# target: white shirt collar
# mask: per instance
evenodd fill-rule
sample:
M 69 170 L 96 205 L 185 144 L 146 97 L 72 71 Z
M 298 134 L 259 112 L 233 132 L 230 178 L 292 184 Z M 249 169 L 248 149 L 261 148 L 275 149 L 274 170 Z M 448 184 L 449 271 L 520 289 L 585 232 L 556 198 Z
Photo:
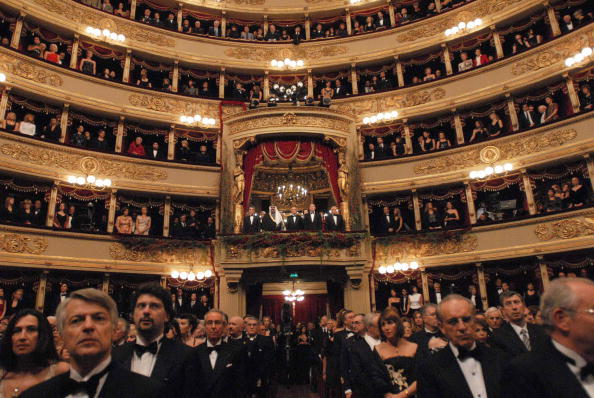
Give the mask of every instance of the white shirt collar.
M 156 342 L 157 342 L 158 345 L 162 343 L 162 340 L 164 335 L 162 334 L 160 335 L 154 340 L 150 342 L 146 342 L 143 337 L 139 334 L 137 334 L 136 343 L 137 344 L 142 346 L 146 346 L 150 345 L 153 341 Z
M 371 336 L 367 334 L 365 334 L 364 337 L 365 340 L 372 350 L 377 345 L 381 343 L 381 340 L 379 339 L 374 338 Z
M 428 329 L 425 327 L 424 329 L 426 333 L 433 334 L 437 334 L 438 332 L 438 330 L 434 331 L 432 331 Z
M 587 365 L 587 361 L 580 355 L 576 352 L 558 342 L 554 339 L 555 338 L 551 339 L 554 346 L 557 350 L 567 357 L 575 361 L 575 365 L 568 363 L 572 369 L 577 368 L 577 373 L 578 377 L 580 372 L 579 372 L 581 368 Z
M 522 330 L 526 330 L 527 334 L 528 332 L 527 323 L 525 323 L 523 327 L 517 325 L 517 324 L 510 322 L 510 324 L 515 332 L 519 336 Z
M 221 338 L 217 343 L 213 345 L 208 339 L 207 342 L 207 347 L 213 347 L 221 345 L 223 341 Z
M 459 352 L 459 348 L 454 345 L 450 342 L 448 344 L 453 353 L 456 358 L 458 358 Z M 476 342 L 474 342 L 472 346 L 469 350 L 470 351 L 474 350 L 476 347 Z
M 89 380 L 93 376 L 103 371 L 110 364 L 111 360 L 111 356 L 109 356 L 97 366 L 90 372 L 86 376 L 82 377 L 77 370 L 70 366 L 70 378 L 78 382 L 85 382 Z

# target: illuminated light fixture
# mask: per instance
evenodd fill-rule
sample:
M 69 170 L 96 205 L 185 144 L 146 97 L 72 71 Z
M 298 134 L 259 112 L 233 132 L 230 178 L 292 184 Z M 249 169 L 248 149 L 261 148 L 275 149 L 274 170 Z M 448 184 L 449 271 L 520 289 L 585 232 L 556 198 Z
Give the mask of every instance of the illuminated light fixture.
M 84 187 L 90 189 L 96 190 L 100 190 L 111 187 L 112 182 L 109 178 L 104 179 L 100 179 L 93 175 L 80 176 L 69 175 L 67 178 L 67 182 L 72 185 Z
M 212 277 L 213 275 L 212 270 L 208 269 L 204 271 L 198 271 L 195 274 L 191 266 L 189 271 L 184 271 L 172 270 L 170 274 L 171 278 L 186 281 L 203 281 Z
M 0 82 L 5 82 L 7 78 L 5 74 L 4 73 L 0 73 Z
M 581 63 L 585 60 L 589 59 L 593 54 L 594 53 L 593 48 L 589 47 L 585 47 L 579 52 L 570 57 L 565 60 L 565 64 L 567 67 L 571 67 Z
M 285 58 L 284 60 L 279 60 L 273 59 L 270 63 L 271 66 L 275 68 L 284 69 L 295 69 L 304 67 L 304 61 L 300 59 L 298 60 L 293 60 L 289 58 Z
M 456 25 L 452 27 L 445 30 L 445 35 L 448 36 L 454 35 L 465 31 L 471 30 L 478 27 L 482 25 L 483 21 L 479 18 L 476 18 L 475 20 L 467 22 L 462 21 L 460 22 Z
M 394 110 L 394 111 L 385 112 L 381 112 L 375 115 L 368 117 L 363 118 L 363 124 L 372 124 L 383 121 L 390 121 L 398 118 L 399 114 L 398 111 Z
M 401 263 L 402 262 L 396 262 L 395 264 L 391 264 L 387 266 L 381 266 L 378 268 L 378 272 L 383 275 L 397 273 L 402 273 L 413 272 L 419 269 L 419 264 L 416 260 L 409 263 L 405 262 Z
M 199 123 L 205 126 L 214 126 L 216 122 L 214 118 L 210 118 L 204 117 L 198 114 L 197 114 L 190 116 L 184 115 L 180 116 L 180 122 L 184 124 L 191 125 L 197 124 Z
M 116 32 L 112 32 L 108 29 L 101 29 L 90 26 L 88 26 L 85 30 L 86 33 L 96 39 L 108 40 L 116 42 L 124 42 L 126 39 L 125 35 L 119 34 Z
M 483 169 L 479 170 L 474 170 L 469 173 L 469 179 L 484 179 L 494 175 L 501 175 L 509 173 L 513 170 L 513 165 L 510 163 L 506 163 L 502 165 L 488 166 Z
M 304 299 L 305 292 L 299 289 L 295 290 L 295 283 L 293 280 L 293 286 L 291 290 L 285 290 L 282 292 L 286 301 L 293 303 L 303 301 Z
M 362 0 L 350 0 L 350 4 L 356 4 L 360 2 Z

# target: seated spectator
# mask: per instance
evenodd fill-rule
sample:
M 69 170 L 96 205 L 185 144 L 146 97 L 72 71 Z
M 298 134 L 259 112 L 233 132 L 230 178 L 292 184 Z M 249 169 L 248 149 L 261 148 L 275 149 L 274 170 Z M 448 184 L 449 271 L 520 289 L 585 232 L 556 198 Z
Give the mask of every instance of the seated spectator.
M 12 196 L 7 196 L 4 202 L 4 205 L 0 212 L 0 222 L 7 223 L 16 223 L 18 220 L 18 212 L 15 203 L 15 198 Z
M 183 140 L 176 154 L 177 159 L 183 162 L 193 162 L 194 160 L 194 154 L 191 150 L 189 146 L 189 142 L 187 140 Z
M 342 86 L 342 82 L 339 79 L 335 80 L 335 82 L 334 97 L 339 97 L 349 95 L 348 90 L 348 88 Z
M 254 40 L 254 35 L 250 30 L 249 26 L 245 25 L 247 26 L 244 26 L 243 30 L 240 35 L 240 39 L 247 40 Z
M 545 123 L 555 121 L 559 119 L 559 108 L 558 104 L 554 102 L 553 98 L 549 96 L 545 97 L 545 102 L 547 107 L 545 117 Z
M 378 30 L 387 28 L 389 25 L 389 21 L 385 18 L 383 13 L 382 11 L 378 11 L 375 18 L 375 23 Z
M 20 132 L 22 134 L 29 136 L 35 136 L 36 132 L 36 126 L 34 122 L 34 115 L 30 113 L 24 115 L 23 121 L 19 122 L 16 128 L 16 130 Z
M 114 10 L 114 14 L 121 17 L 126 18 L 130 17 L 129 16 L 129 11 L 124 8 L 124 4 L 123 2 L 119 2 L 116 9 Z
M 363 27 L 363 31 L 366 32 L 371 32 L 376 30 L 376 25 L 372 16 L 367 16 L 365 20 L 365 23 Z
M 426 130 L 422 132 L 422 136 L 420 138 L 419 136 L 419 141 L 421 149 L 423 152 L 427 152 L 434 151 L 436 148 L 436 144 L 435 139 L 430 135 L 432 134 L 428 131 Z
M 590 86 L 584 84 L 581 88 L 579 97 L 580 101 L 580 109 L 583 111 L 588 111 L 593 109 L 594 105 L 594 99 L 591 93 L 591 91 Z
M 60 126 L 56 117 L 52 117 L 47 125 L 44 126 L 41 133 L 40 138 L 45 139 L 56 142 L 59 140 L 61 132 Z
M 85 139 L 83 147 L 87 148 L 91 148 L 92 146 L 92 138 L 91 134 L 89 130 L 85 130 L 84 135 L 84 139 Z
M 487 138 L 488 136 L 488 132 L 483 123 L 481 120 L 476 120 L 473 128 L 471 137 L 468 143 L 472 143 L 476 141 L 481 141 Z
M 347 37 L 348 35 L 348 31 L 344 22 L 341 22 L 336 32 L 336 36 L 339 37 Z
M 176 32 L 178 28 L 178 24 L 175 16 L 174 13 L 169 13 L 167 17 L 167 18 L 163 24 L 163 27 L 170 30 L 175 30 Z
M 113 13 L 114 12 L 113 7 L 109 0 L 103 0 L 103 2 L 101 8 L 104 11 L 109 13 Z
M 142 68 L 140 72 L 140 78 L 137 80 L 136 85 L 140 87 L 147 88 L 152 88 L 152 84 L 148 76 L 148 72 L 146 68 Z
M 97 138 L 92 142 L 91 147 L 96 150 L 105 151 L 110 151 L 109 144 L 106 138 L 105 139 L 106 134 L 105 130 L 102 129 L 98 131 Z
M 206 34 L 206 30 L 202 27 L 201 23 L 198 19 L 197 21 L 195 21 L 194 26 L 192 29 L 193 34 L 204 35 Z
M 143 139 L 139 136 L 137 136 L 134 141 L 130 143 L 127 153 L 130 155 L 138 156 L 141 157 L 145 157 L 146 155 L 145 149 L 143 145 L 142 144 Z
M 429 17 L 434 16 L 438 14 L 435 3 L 433 2 L 429 2 L 427 5 L 426 17 Z
M 512 46 L 512 53 L 515 54 L 527 50 L 527 49 L 533 47 L 530 43 L 527 38 L 520 34 L 516 34 L 514 37 L 514 42 Z
M 37 36 L 36 35 L 33 39 L 33 43 L 28 45 L 27 48 L 27 52 L 32 56 L 38 58 L 42 58 L 46 47 L 44 43 L 41 43 L 41 39 Z
M 222 31 L 220 27 L 220 21 L 218 20 L 214 20 L 213 22 L 213 26 L 210 27 L 208 31 L 208 35 L 211 36 L 217 37 L 221 37 L 222 33 Z M 197 33 L 196 31 L 193 33 Z
M 564 33 L 568 33 L 574 30 L 575 28 L 571 15 L 567 14 L 562 17 L 562 20 L 560 24 L 561 32 Z
M 59 56 L 57 52 L 58 48 L 57 44 L 53 43 L 49 45 L 49 50 L 45 52 L 44 57 L 45 60 L 56 64 L 60 64 L 60 61 Z
M 180 30 L 184 33 L 192 33 L 192 27 L 190 26 L 190 22 L 188 19 L 184 19 L 182 22 L 182 30 Z
M 408 14 L 408 9 L 405 7 L 403 7 L 400 11 L 398 18 L 399 24 L 403 25 L 407 24 L 411 22 L 411 17 L 409 13 Z
M 503 122 L 497 113 L 493 112 L 489 115 L 490 121 L 490 122 L 487 127 L 487 133 L 489 138 L 491 138 L 499 136 L 503 131 Z
M 556 196 L 555 192 L 552 188 L 547 191 L 547 196 L 544 202 L 543 207 L 545 212 L 550 213 L 548 212 L 553 212 L 560 211 L 562 208 L 562 204 L 561 199 L 557 196 Z
M 198 95 L 198 89 L 199 88 L 195 87 L 195 83 L 194 80 L 189 80 L 187 86 L 185 86 L 183 92 L 185 95 L 196 96 Z
M 148 9 L 145 9 L 143 14 L 140 19 L 140 22 L 147 24 L 153 24 L 153 19 L 151 16 L 151 10 L 147 8 Z
M 70 143 L 75 146 L 80 147 L 84 147 L 86 141 L 85 140 L 84 127 L 83 125 L 79 125 L 76 130 L 76 131 L 70 138 Z
M 451 147 L 451 143 L 449 139 L 448 140 L 444 132 L 439 132 L 438 135 L 438 139 L 436 143 L 436 149 L 438 150 L 442 150 L 447 149 Z
M 2 122 L 2 128 L 7 131 L 18 131 L 18 123 L 16 120 L 17 117 L 15 112 L 8 112 L 5 118 Z
M 96 73 L 96 63 L 93 59 L 93 54 L 90 50 L 86 52 L 86 57 L 81 60 L 79 64 L 79 70 L 86 74 L 95 75 Z
M 171 82 L 169 78 L 164 78 L 163 80 L 162 87 L 162 91 L 167 92 L 172 92 L 172 87 Z
M 210 156 L 207 150 L 207 146 L 205 145 L 200 145 L 199 150 L 199 151 L 196 155 L 196 159 L 195 159 L 197 163 L 210 163 L 211 161 Z
M 54 228 L 63 229 L 67 229 L 68 221 L 68 215 L 66 212 L 66 204 L 62 201 L 58 206 L 58 212 L 57 210 L 54 216 L 53 225 Z
M 468 55 L 465 51 L 460 54 L 461 61 L 458 65 L 458 70 L 459 72 L 463 72 L 471 69 L 475 66 L 472 60 L 468 59 Z
M 117 217 L 115 223 L 116 231 L 121 234 L 131 234 L 132 232 L 133 222 L 132 218 L 129 214 L 129 208 L 125 207 L 122 211 L 122 214 Z
M 436 80 L 437 77 L 436 76 L 433 72 L 431 68 L 432 67 L 426 67 L 424 71 L 425 75 L 423 78 L 423 80 L 424 82 Z
M 266 41 L 278 41 L 280 37 L 280 35 L 276 28 L 275 24 L 270 24 L 269 27 L 268 31 L 264 37 L 265 42 Z
M 228 33 L 227 34 L 228 37 L 232 39 L 239 39 L 241 35 L 241 34 L 238 30 L 236 25 L 231 25 L 231 27 Z

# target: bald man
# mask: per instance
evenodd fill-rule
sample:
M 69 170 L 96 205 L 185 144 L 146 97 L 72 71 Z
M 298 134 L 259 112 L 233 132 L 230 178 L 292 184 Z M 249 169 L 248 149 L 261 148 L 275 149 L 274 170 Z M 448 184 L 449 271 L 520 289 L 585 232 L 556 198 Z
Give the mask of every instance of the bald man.
M 228 334 L 229 340 L 236 340 L 241 342 L 243 338 L 244 326 L 244 319 L 238 316 L 235 316 L 230 318 L 228 325 Z

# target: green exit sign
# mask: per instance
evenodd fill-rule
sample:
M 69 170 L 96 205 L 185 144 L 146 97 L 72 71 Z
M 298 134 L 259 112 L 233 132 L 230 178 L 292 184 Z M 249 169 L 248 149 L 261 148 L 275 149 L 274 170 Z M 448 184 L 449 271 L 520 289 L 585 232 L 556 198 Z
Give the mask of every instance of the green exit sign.
M 298 278 L 299 274 L 298 276 L 298 273 L 292 273 L 288 276 L 291 278 Z

